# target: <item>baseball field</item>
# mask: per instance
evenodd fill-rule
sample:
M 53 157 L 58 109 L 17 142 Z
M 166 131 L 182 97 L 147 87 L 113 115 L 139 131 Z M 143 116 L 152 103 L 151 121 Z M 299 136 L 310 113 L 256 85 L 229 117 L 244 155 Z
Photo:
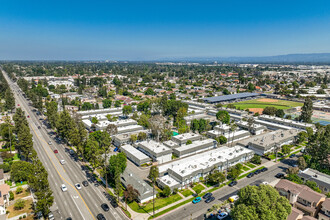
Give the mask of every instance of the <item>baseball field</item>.
M 274 99 L 264 98 L 259 98 L 261 99 L 256 99 L 250 100 L 234 103 L 233 103 L 238 109 L 238 107 L 243 110 L 248 109 L 253 112 L 257 112 L 261 113 L 264 108 L 267 107 L 274 107 L 280 109 L 289 109 L 293 107 L 302 106 L 303 106 L 303 103 L 296 102 L 283 100 Z

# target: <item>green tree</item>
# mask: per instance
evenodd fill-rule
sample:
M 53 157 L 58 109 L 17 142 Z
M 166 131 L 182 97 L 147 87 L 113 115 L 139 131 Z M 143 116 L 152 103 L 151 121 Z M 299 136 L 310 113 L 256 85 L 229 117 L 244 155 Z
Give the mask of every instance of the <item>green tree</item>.
M 114 177 L 120 176 L 120 174 L 122 174 L 126 168 L 127 164 L 127 159 L 125 154 L 121 152 L 121 153 L 116 154 L 111 156 L 109 162 L 109 171 L 111 176 Z
M 19 194 L 23 192 L 23 188 L 20 186 L 16 188 L 16 194 Z
M 58 104 L 54 101 L 50 101 L 52 102 L 47 102 L 46 105 L 46 114 L 51 126 L 52 126 L 52 128 L 56 127 L 56 125 L 58 121 L 59 116 L 58 115 Z
M 85 157 L 90 163 L 94 169 L 98 167 L 100 164 L 99 157 L 101 152 L 100 149 L 99 144 L 95 139 L 91 138 L 89 138 L 86 143 L 85 146 L 84 151 L 84 155 Z
M 148 88 L 145 92 L 144 94 L 147 95 L 155 95 L 155 93 L 152 88 Z
M 252 158 L 251 161 L 252 163 L 257 164 L 261 164 L 261 157 L 259 155 L 255 154 Z
M 270 186 L 264 185 L 258 186 L 247 186 L 239 190 L 238 194 L 239 198 L 235 203 L 235 205 L 231 213 L 233 219 L 240 220 L 270 219 L 282 220 L 286 220 L 288 216 L 291 212 L 291 206 L 288 200 L 284 197 L 279 195 L 276 189 Z
M 304 104 L 302 108 L 301 114 L 299 118 L 302 121 L 307 123 L 311 123 L 311 119 L 313 112 L 313 103 L 311 99 L 312 98 L 307 97 L 305 100 Z
M 186 145 L 192 144 L 192 141 L 190 140 L 189 139 L 186 143 Z
M 155 166 L 151 166 L 149 173 L 148 178 L 153 181 L 153 183 L 156 181 L 159 176 L 159 171 L 158 167 L 154 165 Z
M 217 138 L 216 139 L 217 141 L 220 145 L 228 143 L 227 142 L 227 138 L 224 136 L 222 135 Z
M 14 209 L 16 210 L 20 210 L 24 208 L 25 206 L 25 200 L 21 199 L 17 200 L 14 204 Z
M 162 193 L 162 194 L 164 197 L 168 197 L 171 193 L 171 191 L 170 187 L 166 185 L 163 190 Z
M 233 167 L 231 167 L 228 172 L 228 177 L 229 175 L 231 179 L 235 179 L 238 178 L 238 177 L 241 173 L 241 169 L 238 168 L 240 167 L 235 166 Z
M 13 163 L 11 167 L 11 171 L 10 176 L 11 180 L 15 182 L 26 181 L 27 181 L 32 172 L 32 164 L 28 162 L 24 161 L 18 161 L 14 163 Z
M 210 173 L 207 177 L 207 182 L 213 185 L 222 183 L 226 180 L 225 175 L 221 172 L 220 172 L 217 170 L 213 171 L 215 172 Z
M 18 141 L 19 141 L 18 145 L 18 149 L 20 153 L 25 159 L 27 162 L 29 158 L 29 153 L 32 151 L 33 147 L 32 135 L 28 126 L 24 124 L 22 124 L 19 130 L 18 135 Z
M 103 107 L 104 108 L 111 108 L 112 102 L 110 99 L 104 99 L 103 101 L 102 99 Z
M 263 113 L 264 114 L 274 116 L 276 114 L 277 110 L 278 109 L 274 107 L 270 107 L 268 106 L 264 108 Z
M 199 130 L 199 120 L 197 119 L 193 119 L 191 122 L 190 128 L 194 133 L 196 133 L 194 132 Z
M 4 96 L 5 101 L 4 106 L 6 110 L 8 110 L 12 111 L 15 107 L 15 99 L 13 95 L 13 93 L 12 93 L 10 88 L 7 88 L 6 92 L 5 93 L 5 98 Z
M 216 118 L 224 124 L 229 124 L 230 120 L 230 116 L 228 112 L 224 110 L 221 110 L 216 114 Z
M 309 137 L 308 136 L 307 132 L 303 131 L 302 131 L 298 133 L 298 138 L 297 136 L 296 142 L 299 144 L 305 141 L 307 141 L 305 140 Z
M 123 115 L 126 116 L 127 116 L 131 113 L 132 113 L 133 110 L 131 106 L 130 105 L 126 105 L 124 106 L 122 112 L 123 110 Z
M 97 124 L 98 123 L 98 119 L 96 117 L 92 117 L 91 121 L 93 124 Z
M 147 134 L 144 132 L 139 132 L 137 138 L 139 141 L 143 141 L 147 139 Z
M 137 141 L 137 135 L 136 134 L 132 134 L 131 136 L 130 134 L 130 140 L 133 144 L 134 143 Z
M 289 154 L 291 152 L 291 148 L 290 145 L 283 145 L 281 148 L 282 153 L 285 155 Z
M 121 102 L 118 100 L 116 100 L 114 106 L 117 108 L 121 106 Z
M 275 113 L 276 116 L 282 118 L 283 118 L 285 114 L 283 109 L 277 109 Z

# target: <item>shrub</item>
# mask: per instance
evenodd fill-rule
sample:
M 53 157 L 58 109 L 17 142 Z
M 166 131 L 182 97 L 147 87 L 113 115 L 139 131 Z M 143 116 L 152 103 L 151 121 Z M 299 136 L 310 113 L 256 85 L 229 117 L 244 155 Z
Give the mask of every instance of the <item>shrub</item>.
M 17 194 L 19 194 L 23 192 L 23 189 L 20 185 L 18 188 L 17 186 L 16 193 Z
M 173 190 L 173 194 L 177 194 L 179 190 L 177 189 L 179 188 L 174 188 Z
M 25 200 L 20 199 L 16 201 L 14 205 L 14 209 L 16 210 L 20 210 L 24 208 L 25 204 Z
M 171 193 L 171 191 L 170 187 L 166 185 L 163 190 L 162 194 L 164 197 L 168 197 Z
M 9 193 L 10 195 L 9 199 L 10 201 L 14 200 L 14 194 L 11 190 Z
M 5 173 L 9 172 L 11 168 L 10 169 L 10 164 L 6 163 L 0 165 L 0 169 L 3 169 L 4 173 Z
M 251 160 L 252 163 L 257 164 L 261 164 L 261 157 L 259 155 L 255 154 Z
M 202 190 L 201 189 L 197 189 L 195 190 L 196 194 L 200 194 Z
M 190 140 L 189 139 L 186 143 L 186 145 L 192 144 L 192 141 Z
M 22 216 L 20 216 L 19 219 L 22 219 Z
M 23 218 L 26 218 L 26 215 L 23 215 Z

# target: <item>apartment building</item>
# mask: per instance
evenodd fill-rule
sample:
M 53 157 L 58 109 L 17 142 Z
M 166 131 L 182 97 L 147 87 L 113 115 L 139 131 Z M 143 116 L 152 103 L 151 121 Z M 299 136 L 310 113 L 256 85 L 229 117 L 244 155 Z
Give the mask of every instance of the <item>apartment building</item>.
M 187 143 L 188 140 L 193 141 L 202 140 L 202 136 L 198 134 L 192 133 L 183 133 L 185 134 L 181 134 L 179 135 L 173 136 L 171 140 L 174 142 L 175 142 L 180 146 Z
M 282 179 L 275 185 L 275 189 L 281 193 L 279 194 L 287 198 L 292 206 L 297 209 L 301 211 L 306 215 L 313 217 L 317 217 L 318 214 L 321 209 L 321 205 L 325 200 L 325 195 L 316 192 L 304 185 L 300 185 L 290 181 L 288 180 Z
M 317 184 L 317 186 L 323 191 L 321 192 L 326 193 L 330 192 L 330 176 L 326 174 L 319 172 L 319 171 L 308 168 L 302 171 L 299 171 L 298 176 L 304 181 L 308 181 L 306 180 L 313 181 Z
M 140 166 L 143 164 L 149 163 L 151 160 L 149 157 L 140 151 L 138 150 L 134 147 L 131 145 L 128 144 L 121 146 L 120 149 L 121 152 L 125 153 L 128 159 L 138 166 Z
M 172 150 L 161 143 L 157 142 L 153 140 L 147 140 L 149 141 L 145 141 L 138 143 L 137 148 L 137 149 L 141 151 L 145 154 L 149 156 L 152 160 L 157 162 L 160 164 L 165 163 L 171 161 L 172 157 Z
M 330 220 L 330 198 L 326 198 L 324 202 L 322 203 L 320 212 L 318 214 L 318 220 Z

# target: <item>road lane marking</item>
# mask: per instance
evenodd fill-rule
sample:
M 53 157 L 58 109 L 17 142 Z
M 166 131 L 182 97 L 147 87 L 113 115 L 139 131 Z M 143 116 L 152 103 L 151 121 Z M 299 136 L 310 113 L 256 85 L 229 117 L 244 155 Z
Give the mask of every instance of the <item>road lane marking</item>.
M 81 214 L 81 209 L 80 211 L 79 207 L 76 203 L 74 198 L 72 197 L 74 196 L 71 196 L 73 200 L 73 201 L 77 207 L 79 211 L 83 218 L 84 219 L 85 219 L 82 213 Z M 95 217 L 93 216 L 92 216 L 93 218 Z
M 41 145 L 47 155 L 53 166 L 56 171 L 60 177 L 62 179 L 70 186 L 76 191 L 86 207 L 93 219 L 95 219 L 91 211 L 87 205 L 85 201 L 82 197 L 81 195 L 76 188 L 65 179 L 60 173 L 56 167 L 49 154 L 42 144 Z M 40 138 L 36 132 L 36 130 L 31 126 L 32 129 L 36 136 L 38 137 L 39 141 L 41 141 L 45 142 L 48 147 L 49 147 L 48 143 L 44 140 Z M 60 165 L 64 171 L 65 172 L 64 168 Z M 58 160 L 57 162 L 59 164 L 60 164 Z M 77 205 L 76 205 L 78 209 L 79 209 Z

